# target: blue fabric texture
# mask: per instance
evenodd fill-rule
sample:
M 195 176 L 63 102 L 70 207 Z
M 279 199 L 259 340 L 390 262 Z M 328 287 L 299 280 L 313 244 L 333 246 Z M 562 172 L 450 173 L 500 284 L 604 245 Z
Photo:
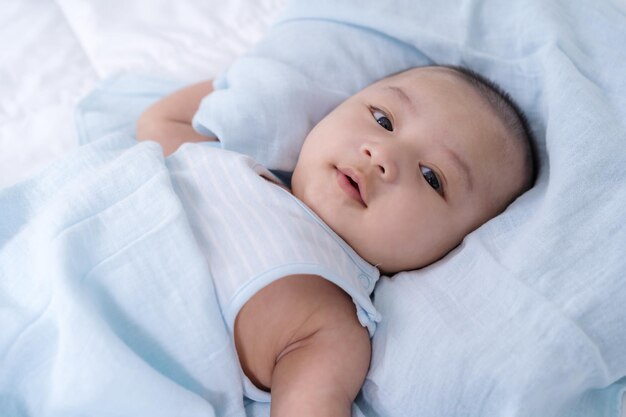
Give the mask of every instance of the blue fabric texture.
M 626 95 L 626 6 L 619 1 L 489 0 L 415 2 L 407 0 L 381 1 L 377 0 L 315 1 L 294 0 L 260 43 L 216 79 L 217 91 L 205 98 L 193 122 L 199 131 L 216 134 L 226 148 L 248 153 L 271 168 L 293 169 L 301 143 L 309 129 L 343 99 L 375 80 L 411 66 L 429 64 L 465 65 L 491 79 L 511 94 L 528 115 L 535 135 L 540 167 L 538 183 L 503 213 L 467 237 L 463 244 L 438 263 L 421 270 L 381 279 L 375 293 L 375 304 L 384 317 L 375 337 L 371 370 L 357 403 L 365 415 L 388 416 L 420 415 L 435 416 L 538 416 L 617 415 L 626 372 L 626 287 L 624 283 L 626 230 L 623 226 L 626 203 Z
M 186 85 L 179 81 L 153 77 L 146 75 L 136 75 L 118 74 L 103 81 L 79 103 L 75 112 L 75 122 L 79 144 L 83 145 L 102 138 L 107 135 L 114 133 L 118 135 L 124 134 L 132 138 L 135 134 L 136 122 L 142 112 L 151 104 L 166 95 Z
M 34 178 L 0 191 L 0 377 L 0 413 L 4 416 L 68 416 L 89 415 L 112 416 L 126 415 L 151 416 L 245 416 L 241 379 L 235 352 L 220 312 L 209 269 L 198 247 L 180 200 L 173 190 L 160 147 L 153 143 L 136 144 L 133 138 L 124 134 L 111 134 L 78 149 Z

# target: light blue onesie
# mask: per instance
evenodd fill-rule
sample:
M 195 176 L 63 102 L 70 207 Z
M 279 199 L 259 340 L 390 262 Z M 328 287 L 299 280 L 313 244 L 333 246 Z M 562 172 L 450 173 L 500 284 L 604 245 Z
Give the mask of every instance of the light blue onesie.
M 257 291 L 278 279 L 295 274 L 314 274 L 329 280 L 341 288 L 352 297 L 356 307 L 355 311 L 361 324 L 368 329 L 371 336 L 380 317 L 369 297 L 379 276 L 379 271 L 359 256 L 313 212 L 289 192 L 271 172 L 248 156 L 218 148 L 208 143 L 190 144 L 184 145 L 166 161 L 175 191 L 180 197 L 199 245 L 208 262 L 225 322 L 232 336 L 236 317 L 241 308 Z M 259 401 L 269 401 L 269 394 L 256 388 L 242 373 L 246 397 Z

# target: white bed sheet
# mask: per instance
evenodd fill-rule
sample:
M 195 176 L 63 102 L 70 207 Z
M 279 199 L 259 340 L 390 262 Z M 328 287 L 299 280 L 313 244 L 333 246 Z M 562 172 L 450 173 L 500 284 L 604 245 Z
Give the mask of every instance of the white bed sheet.
M 239 0 L 224 2 L 213 0 L 174 2 L 163 0 L 113 0 L 105 2 L 70 0 L 2 0 L 0 10 L 0 166 L 0 187 L 10 185 L 35 173 L 77 144 L 73 120 L 73 110 L 77 102 L 102 79 L 121 72 L 140 73 L 191 82 L 214 77 L 259 38 L 284 5 L 285 0 Z
M 105 2 L 73 0 L 2 0 L 0 11 L 0 147 L 0 189 L 30 176 L 77 145 L 73 116 L 75 104 L 101 80 L 119 72 L 143 73 L 191 82 L 214 77 L 261 36 L 264 30 L 280 12 L 287 0 L 198 0 L 183 2 L 172 2 L 168 0 L 112 0 Z M 621 415 L 626 417 L 626 406 Z M 267 409 L 260 409 L 262 415 Z

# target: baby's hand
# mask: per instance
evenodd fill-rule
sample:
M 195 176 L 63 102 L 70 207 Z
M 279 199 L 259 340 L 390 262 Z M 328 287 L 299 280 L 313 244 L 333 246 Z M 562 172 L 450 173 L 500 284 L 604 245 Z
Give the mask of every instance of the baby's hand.
M 171 154 L 181 145 L 186 142 L 216 141 L 217 138 L 204 136 L 195 131 L 191 125 L 192 119 L 197 110 L 202 99 L 213 91 L 212 81 L 205 81 L 179 90 L 154 103 L 141 115 L 137 123 L 136 132 L 136 137 L 138 141 L 151 140 L 158 142 L 163 148 L 165 156 Z

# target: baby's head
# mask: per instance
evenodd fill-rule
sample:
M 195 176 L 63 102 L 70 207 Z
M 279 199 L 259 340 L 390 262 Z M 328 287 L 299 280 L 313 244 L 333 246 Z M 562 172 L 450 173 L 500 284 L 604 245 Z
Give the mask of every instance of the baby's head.
M 411 69 L 376 82 L 345 101 L 315 126 L 306 138 L 292 178 L 292 192 L 317 214 L 363 258 L 387 274 L 420 268 L 439 259 L 460 243 L 466 235 L 504 210 L 514 199 L 532 186 L 535 177 L 530 134 L 525 119 L 511 99 L 497 87 L 471 71 L 459 68 L 433 66 Z

